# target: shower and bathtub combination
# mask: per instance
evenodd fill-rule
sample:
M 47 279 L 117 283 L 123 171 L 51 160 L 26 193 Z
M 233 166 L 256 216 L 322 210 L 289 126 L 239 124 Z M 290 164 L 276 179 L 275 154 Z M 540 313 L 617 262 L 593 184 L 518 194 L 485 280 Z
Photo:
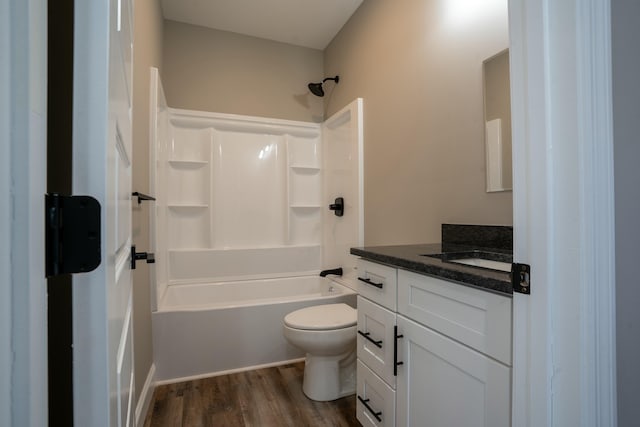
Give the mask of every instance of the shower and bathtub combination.
M 286 339 L 283 333 L 283 319 L 292 312 L 309 306 L 343 303 L 355 308 L 356 300 L 355 260 L 349 253 L 349 247 L 363 245 L 362 174 L 362 100 L 358 99 L 321 124 L 176 109 L 167 107 L 157 71 L 152 68 L 151 113 L 151 191 L 157 198 L 151 217 L 151 246 L 155 249 L 156 263 L 152 273 L 152 316 L 156 379 L 160 384 L 301 360 L 305 353 Z M 323 269 L 343 268 L 343 275 L 318 276 Z M 340 196 L 344 202 L 344 214 L 338 217 L 334 204 Z

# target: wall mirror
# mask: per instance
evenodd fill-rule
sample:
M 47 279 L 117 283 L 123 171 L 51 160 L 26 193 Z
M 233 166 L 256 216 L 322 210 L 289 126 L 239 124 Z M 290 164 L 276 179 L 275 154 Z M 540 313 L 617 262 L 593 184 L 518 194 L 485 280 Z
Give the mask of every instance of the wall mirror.
M 485 122 L 486 187 L 486 192 L 510 191 L 512 187 L 512 151 L 510 95 L 509 60 L 509 51 L 505 50 L 487 59 L 483 63 L 484 118 Z

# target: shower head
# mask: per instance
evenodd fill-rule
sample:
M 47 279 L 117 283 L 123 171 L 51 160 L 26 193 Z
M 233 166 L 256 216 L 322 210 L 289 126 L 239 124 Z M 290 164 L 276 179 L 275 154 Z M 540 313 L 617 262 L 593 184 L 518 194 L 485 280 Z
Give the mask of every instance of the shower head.
M 323 97 L 324 95 L 324 91 L 322 85 L 322 83 L 310 83 L 309 82 L 308 87 L 312 94 L 313 94 L 319 97 Z
M 309 83 L 308 86 L 309 90 L 315 95 L 319 97 L 323 97 L 324 96 L 323 83 L 328 80 L 333 80 L 336 84 L 339 83 L 339 75 L 334 77 L 322 79 L 324 80 L 320 83 Z

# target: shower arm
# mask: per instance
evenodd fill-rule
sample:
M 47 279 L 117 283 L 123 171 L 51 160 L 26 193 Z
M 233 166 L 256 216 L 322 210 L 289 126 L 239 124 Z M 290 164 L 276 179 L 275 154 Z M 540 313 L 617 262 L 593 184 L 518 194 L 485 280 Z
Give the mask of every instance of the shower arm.
M 323 83 L 329 80 L 335 81 L 335 83 L 339 83 L 339 76 L 334 76 L 336 77 L 332 77 L 324 78 L 322 82 Z

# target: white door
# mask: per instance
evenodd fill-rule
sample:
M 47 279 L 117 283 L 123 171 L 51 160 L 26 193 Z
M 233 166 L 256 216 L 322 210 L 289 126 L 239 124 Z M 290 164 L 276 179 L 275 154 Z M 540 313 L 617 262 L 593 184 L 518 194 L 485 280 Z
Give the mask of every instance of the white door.
M 133 399 L 134 393 L 132 307 L 132 275 L 130 269 L 131 225 L 131 165 L 132 141 L 131 137 L 132 7 L 130 0 L 111 0 L 107 1 L 77 0 L 75 4 L 74 75 L 74 125 L 73 192 L 77 195 L 85 194 L 93 196 L 101 202 L 102 224 L 102 264 L 93 272 L 74 276 L 73 291 L 74 341 L 74 419 L 77 426 L 133 426 Z
M 403 363 L 398 368 L 396 395 L 397 409 L 396 407 L 397 427 L 466 427 L 509 427 L 511 422 L 510 401 L 510 369 L 503 365 L 477 352 L 430 329 L 398 315 L 398 334 L 404 336 L 400 338 L 398 360 Z

